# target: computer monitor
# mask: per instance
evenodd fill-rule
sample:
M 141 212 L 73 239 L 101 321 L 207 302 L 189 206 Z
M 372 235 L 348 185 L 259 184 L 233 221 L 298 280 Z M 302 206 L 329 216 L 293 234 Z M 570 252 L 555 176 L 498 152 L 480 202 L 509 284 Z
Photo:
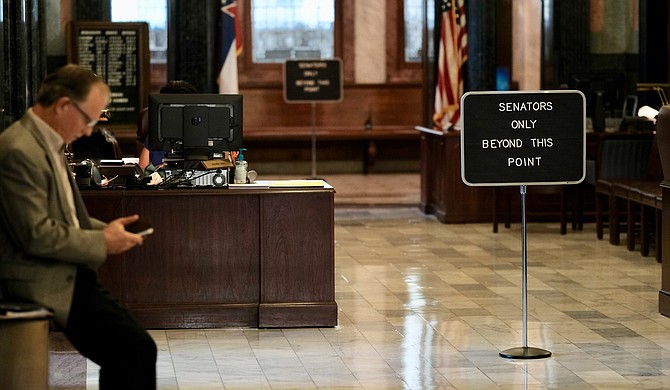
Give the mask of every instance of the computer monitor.
M 153 151 L 163 151 L 167 159 L 171 158 L 189 160 L 207 160 L 222 157 L 224 152 L 242 149 L 243 135 L 243 100 L 241 95 L 223 94 L 150 94 L 149 99 L 149 131 L 148 148 Z
M 626 74 L 622 73 L 601 73 L 596 72 L 592 73 L 572 74 L 570 88 L 578 90 L 584 93 L 586 100 L 587 117 L 594 117 L 598 109 L 602 110 L 605 117 L 620 118 L 623 116 L 624 103 L 628 94 Z M 596 106 L 603 105 L 600 107 Z

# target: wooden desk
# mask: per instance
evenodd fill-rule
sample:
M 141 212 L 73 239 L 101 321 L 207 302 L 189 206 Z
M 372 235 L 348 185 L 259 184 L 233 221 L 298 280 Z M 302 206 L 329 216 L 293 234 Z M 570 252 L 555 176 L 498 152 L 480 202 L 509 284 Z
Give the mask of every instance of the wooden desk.
M 460 171 L 461 167 L 460 138 L 460 132 L 456 131 L 439 134 L 421 131 L 421 209 L 424 213 L 433 214 L 443 223 L 457 223 L 486 222 L 491 221 L 492 187 L 469 187 L 462 182 Z
M 492 221 L 494 213 L 494 187 L 469 187 L 461 181 L 460 131 L 452 131 L 445 133 L 428 129 L 420 130 L 421 137 L 421 198 L 420 209 L 427 214 L 434 214 L 442 223 L 471 223 Z M 530 221 L 558 221 L 561 217 L 561 186 L 532 186 L 528 189 L 527 212 Z M 509 214 L 507 218 L 513 222 L 520 221 L 520 203 L 519 188 L 505 187 L 497 187 L 511 189 L 514 196 L 510 196 L 510 205 L 504 209 Z M 572 202 L 580 202 L 572 205 L 574 214 L 593 211 L 593 197 L 590 192 L 585 197 L 579 196 Z M 598 146 L 602 133 L 587 133 L 587 158 L 594 159 L 597 154 Z
M 334 190 L 329 187 L 316 189 L 248 189 L 90 190 L 81 191 L 92 216 L 107 221 L 122 215 L 137 213 L 151 218 L 156 231 L 143 245 L 120 256 L 111 257 L 99 270 L 102 284 L 147 328 L 283 327 L 337 326 L 337 309 L 334 287 Z

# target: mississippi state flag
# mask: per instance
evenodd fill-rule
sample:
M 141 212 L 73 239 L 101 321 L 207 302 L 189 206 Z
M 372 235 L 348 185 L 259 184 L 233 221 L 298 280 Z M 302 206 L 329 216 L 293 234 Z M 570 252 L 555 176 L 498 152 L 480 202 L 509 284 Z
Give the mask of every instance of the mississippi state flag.
M 220 59 L 221 69 L 218 78 L 219 92 L 223 94 L 235 94 L 239 93 L 238 84 L 237 57 L 242 51 L 242 38 L 238 21 L 238 7 L 237 0 L 221 0 L 220 28 L 221 34 L 220 40 L 221 44 Z
M 435 113 L 433 118 L 436 127 L 444 131 L 454 128 L 458 128 L 460 113 L 459 105 L 461 96 L 463 92 L 463 67 L 467 59 L 467 39 L 464 0 L 442 0 L 441 4 L 440 31 L 440 37 L 437 64 L 438 68 L 435 102 Z

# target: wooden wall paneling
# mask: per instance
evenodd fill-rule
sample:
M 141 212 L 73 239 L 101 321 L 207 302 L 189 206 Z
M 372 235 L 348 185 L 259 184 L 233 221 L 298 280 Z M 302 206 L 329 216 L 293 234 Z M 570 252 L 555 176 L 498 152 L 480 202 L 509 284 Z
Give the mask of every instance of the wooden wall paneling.
M 408 85 L 368 86 L 361 85 L 345 88 L 342 101 L 338 103 L 324 103 L 316 105 L 316 118 L 317 126 L 346 127 L 354 127 L 363 128 L 367 119 L 371 119 L 373 128 L 386 125 L 391 126 L 406 125 L 411 128 L 420 123 L 422 112 L 421 104 L 422 100 L 422 91 L 420 85 L 412 86 Z M 284 102 L 281 89 L 273 89 L 256 88 L 243 90 L 245 108 L 244 112 L 245 134 L 252 132 L 257 128 L 271 128 L 311 126 L 312 122 L 310 104 L 290 104 Z

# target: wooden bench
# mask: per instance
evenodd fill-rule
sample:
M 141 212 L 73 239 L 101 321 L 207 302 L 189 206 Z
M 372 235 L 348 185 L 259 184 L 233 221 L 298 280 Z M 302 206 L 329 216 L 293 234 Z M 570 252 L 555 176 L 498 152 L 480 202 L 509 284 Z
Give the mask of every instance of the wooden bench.
M 649 239 L 651 235 L 650 222 L 650 217 L 654 217 L 654 232 L 656 247 L 656 257 L 659 262 L 661 258 L 660 242 L 660 223 L 662 204 L 662 196 L 660 184 L 662 177 L 660 158 L 655 136 L 649 134 L 615 140 L 617 152 L 613 154 L 613 162 L 607 163 L 605 155 L 601 161 L 604 166 L 614 163 L 609 169 L 622 173 L 618 176 L 607 176 L 599 178 L 596 182 L 596 188 L 598 195 L 607 197 L 609 202 L 610 243 L 618 246 L 620 229 L 620 204 L 625 202 L 626 212 L 627 248 L 632 251 L 636 245 L 636 228 L 639 227 L 641 254 L 646 257 L 649 253 Z M 598 221 L 598 232 L 602 232 L 602 216 Z M 602 213 L 602 205 L 596 210 Z M 636 219 L 639 215 L 639 225 Z M 604 154 L 608 153 L 603 149 Z
M 382 151 L 389 151 L 387 157 L 409 158 L 420 159 L 419 151 L 420 135 L 412 126 L 379 126 L 371 128 L 355 127 L 318 126 L 314 128 L 310 127 L 282 127 L 244 128 L 244 146 L 250 150 L 259 149 L 280 149 L 292 146 L 310 146 L 314 136 L 318 149 L 337 148 L 335 152 L 327 155 L 336 158 L 344 158 L 353 154 L 362 160 L 364 173 L 369 173 L 374 167 Z M 266 153 L 262 158 L 281 158 L 281 154 Z M 305 158 L 306 154 L 299 157 Z
M 604 217 L 604 204 L 608 203 L 609 231 L 609 242 L 614 245 L 619 245 L 619 214 L 618 205 L 612 189 L 614 182 L 640 180 L 645 177 L 648 158 L 653 136 L 652 134 L 607 133 L 603 135 L 599 145 L 599 149 L 595 162 L 595 179 L 596 231 L 598 239 L 602 239 L 605 222 Z

